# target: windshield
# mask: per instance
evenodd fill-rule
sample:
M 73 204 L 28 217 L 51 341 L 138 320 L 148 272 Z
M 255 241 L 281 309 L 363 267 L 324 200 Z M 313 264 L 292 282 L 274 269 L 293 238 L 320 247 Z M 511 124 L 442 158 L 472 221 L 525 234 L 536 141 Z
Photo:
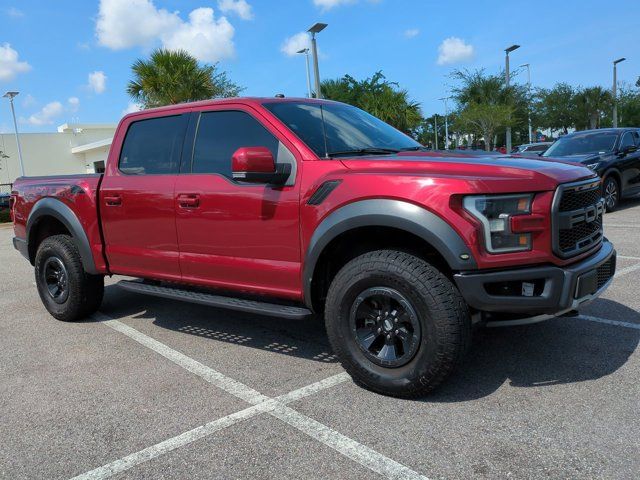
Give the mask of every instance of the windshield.
M 591 154 L 600 154 L 613 151 L 615 146 L 618 134 L 615 132 L 590 132 L 588 133 L 579 133 L 564 137 L 558 140 L 543 153 L 542 157 L 554 157 Z
M 393 153 L 403 150 L 419 150 L 422 145 L 379 119 L 355 107 L 339 103 L 291 102 L 274 102 L 263 104 L 268 109 L 316 153 L 320 157 L 326 157 L 355 154 L 380 155 Z

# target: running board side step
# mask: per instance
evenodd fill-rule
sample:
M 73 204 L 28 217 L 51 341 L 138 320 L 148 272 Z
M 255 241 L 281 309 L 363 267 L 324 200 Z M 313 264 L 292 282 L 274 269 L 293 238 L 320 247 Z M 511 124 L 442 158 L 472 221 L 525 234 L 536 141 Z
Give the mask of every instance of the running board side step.
M 193 303 L 256 314 L 291 319 L 303 319 L 313 314 L 309 309 L 301 307 L 275 304 L 211 294 L 172 287 L 154 285 L 136 281 L 121 280 L 117 284 L 119 287 L 132 292 Z

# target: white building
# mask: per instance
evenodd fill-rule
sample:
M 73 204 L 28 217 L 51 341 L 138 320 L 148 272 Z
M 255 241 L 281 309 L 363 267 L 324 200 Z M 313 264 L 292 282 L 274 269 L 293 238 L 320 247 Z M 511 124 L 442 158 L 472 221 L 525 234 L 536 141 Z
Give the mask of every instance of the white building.
M 27 176 L 56 175 L 90 173 L 103 171 L 109 150 L 116 128 L 116 124 L 62 124 L 54 133 L 20 133 L 20 138 L 25 174 Z M 0 138 L 0 149 L 4 154 L 0 159 L 0 184 L 12 183 L 20 174 L 19 160 L 15 136 L 13 133 L 1 133 Z

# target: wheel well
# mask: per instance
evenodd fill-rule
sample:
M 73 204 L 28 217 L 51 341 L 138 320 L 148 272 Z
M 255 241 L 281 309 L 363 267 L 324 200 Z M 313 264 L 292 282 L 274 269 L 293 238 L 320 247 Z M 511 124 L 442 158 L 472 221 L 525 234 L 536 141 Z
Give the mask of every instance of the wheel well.
M 38 219 L 36 224 L 31 229 L 29 233 L 29 243 L 28 247 L 29 251 L 29 258 L 32 264 L 34 264 L 36 254 L 40 244 L 48 237 L 61 234 L 72 236 L 70 232 L 64 224 L 55 217 L 46 215 Z
M 319 257 L 314 270 L 311 285 L 311 300 L 314 311 L 323 312 L 327 292 L 332 280 L 341 268 L 352 259 L 369 251 L 385 249 L 393 249 L 410 253 L 427 261 L 448 277 L 452 279 L 452 271 L 445 259 L 433 246 L 420 237 L 401 229 L 390 227 L 369 226 L 356 228 L 343 233 L 334 238 L 324 249 Z

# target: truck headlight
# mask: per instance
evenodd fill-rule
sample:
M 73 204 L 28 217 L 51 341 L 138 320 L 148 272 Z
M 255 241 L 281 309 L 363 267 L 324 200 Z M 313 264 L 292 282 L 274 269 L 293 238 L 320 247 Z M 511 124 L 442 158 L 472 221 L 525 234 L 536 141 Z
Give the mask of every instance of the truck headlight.
M 518 215 L 526 215 L 531 214 L 531 205 L 534 194 L 511 194 L 513 195 L 469 196 L 464 198 L 462 207 L 482 224 L 486 250 L 491 253 L 503 253 L 531 250 L 531 233 L 515 233 L 511 231 L 511 217 Z

